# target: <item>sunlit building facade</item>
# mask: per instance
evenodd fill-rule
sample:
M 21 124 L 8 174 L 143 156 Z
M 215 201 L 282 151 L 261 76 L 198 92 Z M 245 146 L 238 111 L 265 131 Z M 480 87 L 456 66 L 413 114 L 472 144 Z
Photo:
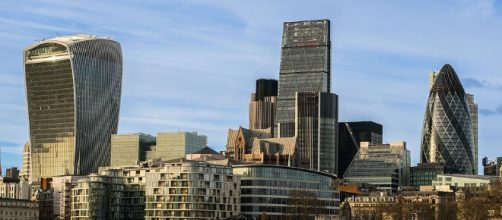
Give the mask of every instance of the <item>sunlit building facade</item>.
M 457 168 L 461 174 L 472 174 L 476 172 L 474 153 L 475 150 L 471 116 L 464 89 L 454 69 L 449 64 L 445 64 L 434 78 L 430 91 L 424 118 L 422 134 L 421 149 L 421 163 L 439 163 L 449 167 Z
M 110 38 L 100 37 L 89 35 L 71 35 L 38 41 L 24 50 L 24 63 L 28 111 L 31 152 L 31 169 L 33 182 L 42 177 L 76 174 L 88 174 L 92 172 L 96 172 L 98 167 L 108 165 L 110 161 L 110 136 L 117 131 L 120 102 L 122 73 L 122 56 L 120 44 Z

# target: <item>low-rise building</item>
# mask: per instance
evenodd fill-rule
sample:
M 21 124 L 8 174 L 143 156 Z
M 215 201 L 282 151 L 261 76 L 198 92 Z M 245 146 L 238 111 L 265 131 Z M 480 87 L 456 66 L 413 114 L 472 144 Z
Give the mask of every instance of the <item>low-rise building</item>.
M 502 167 L 502 157 L 497 157 L 495 161 L 494 160 L 490 160 L 486 157 L 485 156 L 482 160 L 482 164 L 484 168 L 484 175 L 493 176 L 497 176 L 501 167 Z
M 0 198 L 4 198 L 17 199 L 26 200 L 30 199 L 31 192 L 31 188 L 29 184 L 25 179 L 21 179 L 9 177 L 1 177 L 0 175 Z
M 30 220 L 39 219 L 39 214 L 38 203 L 33 201 L 22 199 L 0 198 L 0 220 Z
M 453 167 L 449 167 L 439 163 L 420 163 L 415 166 L 410 168 L 410 185 L 416 187 L 423 186 L 432 185 L 432 180 L 439 174 L 452 174 L 460 172 L 457 168 Z
M 347 169 L 344 175 L 344 181 L 348 183 L 360 184 L 367 183 L 376 186 L 379 191 L 387 192 L 391 194 L 396 194 L 400 187 L 408 186 L 410 165 L 410 153 L 406 146 L 406 142 L 402 141 L 394 141 L 389 144 L 371 144 L 368 142 L 361 142 L 358 152 Z
M 331 219 L 335 218 L 339 215 L 340 197 L 337 187 L 337 177 L 331 174 L 302 168 L 275 165 L 259 164 L 242 164 L 238 165 L 233 165 L 233 173 L 241 177 L 241 214 L 249 219 L 259 219 L 266 215 L 266 219 L 275 220 L 294 217 L 301 219 Z
M 151 172 L 146 175 L 146 183 L 145 192 L 146 198 L 145 205 L 145 219 L 149 220 L 160 219 L 223 219 L 239 215 L 240 211 L 240 180 L 239 176 L 232 174 L 231 166 L 217 165 L 202 161 L 191 161 L 182 159 L 177 161 L 168 161 L 161 169 Z
M 51 185 L 53 192 L 53 197 L 54 203 L 53 207 L 54 211 L 53 211 L 55 219 L 64 220 L 70 220 L 71 216 L 71 211 L 70 213 L 71 205 L 71 191 L 77 184 L 77 180 L 84 178 L 84 176 L 79 176 L 70 175 L 66 176 L 62 176 L 52 177 L 52 181 Z
M 432 180 L 432 186 L 444 186 L 448 185 L 457 188 L 479 188 L 488 187 L 489 184 L 498 182 L 500 180 L 498 176 L 491 176 L 475 175 L 453 174 L 443 174 L 438 176 Z

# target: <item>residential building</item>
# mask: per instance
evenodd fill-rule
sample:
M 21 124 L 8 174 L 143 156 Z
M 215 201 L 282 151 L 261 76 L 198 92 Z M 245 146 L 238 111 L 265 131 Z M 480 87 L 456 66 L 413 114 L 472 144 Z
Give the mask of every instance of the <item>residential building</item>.
M 371 121 L 359 121 L 357 122 L 339 122 L 338 125 L 338 167 L 338 171 L 337 173 L 339 177 L 343 177 L 343 176 L 359 148 L 359 142 L 368 142 L 371 144 L 382 144 L 382 140 L 383 130 L 382 125 Z
M 256 91 L 251 96 L 249 108 L 249 129 L 262 129 L 273 128 L 275 114 L 277 94 L 277 80 L 273 79 L 258 79 L 256 82 Z
M 0 175 L 0 198 L 6 198 L 15 199 L 26 200 L 30 199 L 30 196 L 31 188 L 29 184 L 26 180 L 8 177 L 1 177 Z
M 39 214 L 38 203 L 36 202 L 24 199 L 16 199 L 6 198 L 0 197 L 0 220 L 28 220 L 39 219 Z
M 156 137 L 142 133 L 128 134 L 122 134 L 112 135 L 111 158 L 111 166 L 124 166 L 137 164 L 138 162 L 159 159 L 164 160 L 168 160 L 185 157 L 185 155 L 195 152 L 202 149 L 207 146 L 207 137 L 196 132 L 159 132 Z
M 312 20 L 308 21 L 285 22 L 283 28 L 279 82 L 277 101 L 277 106 L 275 120 L 275 126 L 274 137 L 291 137 L 295 136 L 295 108 L 296 92 L 330 92 L 331 72 L 331 68 L 330 64 L 331 58 L 330 25 L 330 20 Z
M 487 157 L 484 157 L 482 160 L 482 164 L 484 168 L 484 175 L 492 176 L 496 176 L 499 175 L 499 171 L 502 166 L 502 157 L 498 157 L 497 156 L 496 161 L 490 160 L 489 161 Z
M 240 180 L 239 176 L 232 174 L 231 167 L 223 165 L 217 165 L 202 161 L 174 160 L 166 162 L 166 165 L 160 169 L 146 174 L 146 184 L 145 193 L 146 197 L 145 206 L 145 219 L 149 220 L 158 219 L 223 219 L 238 216 L 240 212 Z
M 303 168 L 263 164 L 241 164 L 237 165 L 233 165 L 233 173 L 241 178 L 241 214 L 248 219 L 266 219 L 273 220 L 284 219 L 288 217 L 295 217 L 299 219 L 333 219 L 339 215 L 339 192 L 336 188 L 337 184 L 337 179 L 335 175 L 328 173 Z
M 118 119 L 120 104 L 122 73 L 122 56 L 120 44 L 108 37 L 99 37 L 91 35 L 71 35 L 42 40 L 35 43 L 24 50 L 24 63 L 30 140 L 31 152 L 31 170 L 33 182 L 43 177 L 49 177 L 61 175 L 83 175 L 98 171 L 98 167 L 110 165 L 110 136 L 117 132 Z
M 438 163 L 457 168 L 461 174 L 473 174 L 475 170 L 474 145 L 474 141 L 471 116 L 467 102 L 465 92 L 459 79 L 453 68 L 449 64 L 445 64 L 434 78 L 430 91 L 425 114 L 422 133 L 421 150 L 421 163 Z
M 387 192 L 390 194 L 396 194 L 399 188 L 408 185 L 410 164 L 410 154 L 404 141 L 394 141 L 389 144 L 370 144 L 367 142 L 361 142 L 358 152 L 344 175 L 344 181 L 348 183 L 353 183 L 357 184 L 368 183 L 376 186 L 377 190 Z
M 488 187 L 488 185 L 501 181 L 499 176 L 490 176 L 476 175 L 454 174 L 439 174 L 432 182 L 432 186 L 452 186 L 458 188 L 481 188 Z
M 145 193 L 146 173 L 152 172 L 159 168 L 159 164 L 143 164 L 139 165 L 123 166 L 101 168 L 99 174 L 91 174 L 77 181 L 77 185 L 73 187 L 71 194 L 71 220 L 94 219 L 98 220 L 115 219 L 134 219 L 139 220 L 145 218 Z
M 56 177 L 52 177 L 51 187 L 53 192 L 53 210 L 54 218 L 60 220 L 71 220 L 71 192 L 73 188 L 77 186 L 77 181 L 86 177 L 84 176 L 58 176 Z
M 437 175 L 442 174 L 451 174 L 458 173 L 458 169 L 454 167 L 448 167 L 444 165 L 437 163 L 419 163 L 415 166 L 410 168 L 410 186 L 415 186 L 415 187 L 432 185 L 432 180 L 436 178 Z

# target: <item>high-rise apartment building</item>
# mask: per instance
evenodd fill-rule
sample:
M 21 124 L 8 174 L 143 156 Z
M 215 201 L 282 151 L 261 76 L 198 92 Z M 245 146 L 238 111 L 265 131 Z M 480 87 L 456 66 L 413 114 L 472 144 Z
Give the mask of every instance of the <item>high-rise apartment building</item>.
M 122 73 L 122 57 L 120 44 L 110 38 L 100 37 L 89 35 L 72 35 L 43 40 L 35 43 L 24 50 L 24 63 L 31 149 L 31 170 L 34 182 L 43 177 L 73 174 L 88 174 L 92 172 L 96 172 L 98 167 L 108 165 L 110 161 L 110 136 L 117 131 L 120 102 Z
M 309 21 L 285 22 L 283 31 L 279 80 L 274 137 L 291 137 L 295 135 L 295 108 L 296 92 L 330 92 L 330 77 L 331 73 L 330 58 L 331 53 L 330 30 L 330 20 L 311 20 Z
M 258 79 L 256 82 L 256 91 L 251 96 L 250 104 L 249 109 L 249 129 L 262 129 L 273 128 L 275 114 L 277 94 L 277 80 L 271 79 Z
M 474 146 L 474 141 L 472 125 L 470 113 L 466 98 L 465 92 L 459 79 L 453 68 L 449 64 L 445 64 L 434 78 L 430 92 L 425 113 L 422 133 L 421 150 L 421 163 L 439 163 L 449 167 L 453 167 L 458 169 L 459 173 L 468 174 L 473 174 L 475 171 Z
M 344 173 L 359 149 L 360 142 L 368 142 L 371 144 L 382 144 L 382 138 L 383 130 L 382 125 L 371 121 L 361 121 L 359 122 L 338 122 L 338 127 L 338 176 L 343 177 Z
M 367 183 L 375 185 L 378 190 L 385 191 L 389 193 L 395 194 L 400 187 L 407 186 L 409 185 L 410 159 L 410 153 L 406 146 L 406 142 L 402 141 L 395 141 L 388 144 L 371 144 L 367 142 L 361 142 L 358 152 L 351 163 L 344 175 L 344 181 L 358 184 Z
M 137 162 L 157 159 L 168 160 L 180 158 L 184 158 L 186 154 L 189 154 L 202 149 L 207 146 L 207 136 L 199 134 L 195 132 L 183 132 L 159 132 L 156 137 L 142 133 L 126 134 L 120 134 L 112 135 L 111 158 L 111 166 L 123 166 L 137 164 Z
M 337 173 L 337 151 L 336 134 L 338 118 L 338 96 L 332 93 L 314 92 L 297 92 L 295 107 L 296 128 L 295 135 L 297 139 L 296 154 L 294 159 L 296 162 L 297 166 L 318 171 L 323 171 L 331 173 Z

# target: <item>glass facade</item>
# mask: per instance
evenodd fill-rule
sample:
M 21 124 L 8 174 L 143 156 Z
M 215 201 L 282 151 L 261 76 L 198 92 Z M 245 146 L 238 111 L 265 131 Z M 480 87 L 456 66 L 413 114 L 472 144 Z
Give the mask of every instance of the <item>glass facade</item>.
M 144 161 L 148 160 L 147 155 L 147 151 L 151 150 L 155 146 L 156 142 L 155 137 L 141 133 L 136 134 L 117 134 L 111 136 L 111 166 L 127 165 L 131 165 L 136 164 L 140 161 Z
M 157 139 L 156 154 L 155 158 L 161 158 L 164 160 L 168 160 L 180 158 L 184 158 L 186 154 L 192 153 L 202 149 L 207 146 L 207 136 L 198 134 L 195 132 L 159 132 L 157 135 Z
M 461 174 L 473 174 L 475 171 L 474 146 L 473 144 L 474 140 L 470 113 L 466 98 L 465 92 L 459 79 L 453 68 L 449 64 L 445 64 L 435 78 L 429 94 L 423 125 L 421 147 L 421 163 L 439 163 L 447 166 L 457 168 Z
M 274 220 L 283 219 L 294 216 L 298 216 L 302 219 L 313 219 L 316 217 L 332 218 L 339 214 L 339 192 L 335 190 L 335 185 L 336 176 L 325 173 L 299 168 L 274 165 L 233 165 L 233 173 L 240 176 L 241 180 L 241 214 L 248 219 L 262 219 L 264 215 L 267 219 Z M 298 206 L 307 207 L 307 209 L 303 209 Z
M 282 44 L 278 94 L 276 115 L 275 119 L 276 129 L 273 134 L 278 137 L 290 137 L 294 136 L 295 128 L 295 100 L 296 92 L 300 91 L 311 92 L 330 92 L 330 56 L 331 52 L 330 33 L 330 24 L 329 20 L 315 20 L 309 21 L 288 22 L 284 23 L 284 27 L 282 39 Z
M 441 174 L 445 174 L 458 173 L 457 169 L 453 167 L 449 167 L 442 165 L 438 163 L 419 163 L 416 167 L 411 167 L 410 172 L 410 185 L 413 186 L 427 186 L 432 185 L 432 180 L 436 178 L 437 175 Z
M 300 167 L 321 171 L 336 173 L 337 149 L 336 138 L 337 134 L 338 98 L 335 94 L 316 92 L 297 92 L 295 105 L 297 126 L 296 127 L 297 146 L 295 150 L 295 164 Z
M 371 121 L 362 121 L 360 122 L 342 122 L 338 123 L 338 152 L 339 150 L 338 159 L 338 176 L 342 177 L 358 150 L 360 142 L 368 142 L 371 144 L 382 144 L 382 138 L 383 130 L 382 125 Z
M 69 174 L 87 174 L 97 171 L 97 167 L 108 165 L 110 161 L 110 135 L 117 132 L 118 117 L 120 102 L 122 70 L 122 60 L 120 44 L 110 39 L 87 35 L 75 35 L 50 39 L 38 42 L 24 50 L 24 60 L 32 160 L 32 173 L 34 182 L 41 177 L 46 177 Z
M 367 142 L 362 142 L 358 151 L 344 175 L 344 182 L 360 184 L 367 183 L 376 186 L 378 191 L 385 191 L 391 194 L 396 194 L 399 188 L 400 187 L 408 185 L 409 172 L 410 168 L 410 154 L 406 147 L 406 143 L 403 141 L 398 141 L 388 144 L 370 144 Z

